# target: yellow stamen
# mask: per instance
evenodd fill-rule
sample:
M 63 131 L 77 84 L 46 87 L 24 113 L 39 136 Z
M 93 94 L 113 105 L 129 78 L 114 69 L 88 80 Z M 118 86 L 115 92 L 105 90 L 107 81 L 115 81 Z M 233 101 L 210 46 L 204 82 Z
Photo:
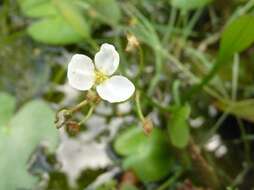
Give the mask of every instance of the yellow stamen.
M 97 70 L 95 72 L 95 82 L 97 85 L 102 83 L 103 82 L 107 79 L 109 78 L 103 73 Z

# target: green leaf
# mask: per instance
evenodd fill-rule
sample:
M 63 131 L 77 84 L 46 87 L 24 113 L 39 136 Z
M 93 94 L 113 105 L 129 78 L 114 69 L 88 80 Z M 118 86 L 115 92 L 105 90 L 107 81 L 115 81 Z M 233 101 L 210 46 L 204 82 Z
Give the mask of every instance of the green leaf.
M 122 134 L 121 135 L 119 138 L 117 138 L 114 144 L 114 148 L 116 152 L 120 155 L 125 156 L 129 155 L 138 151 L 138 146 L 143 143 L 147 142 L 147 136 L 145 135 L 144 134 L 140 128 L 133 126 L 132 125 L 132 130 L 129 130 L 129 131 Z M 139 128 L 135 130 L 134 129 L 134 128 Z M 126 143 L 127 142 L 129 143 Z
M 50 109 L 48 105 L 41 101 L 36 100 L 30 102 L 23 106 L 11 120 L 8 126 L 5 126 L 6 130 L 0 132 L 0 151 L 4 156 L 0 156 L 0 170 L 2 174 L 0 182 L 0 189 L 16 190 L 17 189 L 31 189 L 35 184 L 37 180 L 36 178 L 30 175 L 27 171 L 27 162 L 29 157 L 32 152 L 41 141 L 46 141 L 48 146 L 52 150 L 56 147 L 58 140 L 58 133 L 54 126 L 54 112 Z
M 57 13 L 56 8 L 55 8 L 50 0 L 20 0 L 17 2 L 19 2 L 22 12 L 24 15 L 32 18 L 44 17 L 47 16 L 53 16 L 57 15 Z
M 223 103 L 221 102 L 217 103 L 217 106 L 222 110 L 226 112 L 234 115 L 240 118 L 242 118 L 252 122 L 254 122 L 254 108 L 253 110 L 254 104 L 254 99 L 247 99 L 249 100 L 244 100 L 236 102 L 230 101 L 225 102 L 227 103 Z
M 189 127 L 187 121 L 188 118 L 190 113 L 190 109 L 189 105 L 184 105 L 186 106 L 176 107 L 172 113 L 172 115 L 167 127 L 168 127 L 168 131 L 170 138 L 171 141 L 173 145 L 179 148 L 183 148 L 188 144 L 189 138 Z
M 150 136 L 146 136 L 141 128 L 135 127 L 131 127 L 117 138 L 114 146 L 117 150 L 117 152 L 121 154 L 126 156 L 123 162 L 123 167 L 126 169 L 132 169 L 141 180 L 145 182 L 149 182 L 156 181 L 168 175 L 171 170 L 173 164 L 173 160 L 170 154 L 169 148 L 166 135 L 160 129 L 154 128 L 152 133 Z
M 188 10 L 201 8 L 209 4 L 212 0 L 171 0 L 171 5 L 177 8 L 185 10 Z
M 72 1 L 62 0 L 19 0 L 20 5 L 23 13 L 27 16 L 32 17 L 43 17 L 42 19 L 36 22 L 29 26 L 28 31 L 29 35 L 34 39 L 41 42 L 56 45 L 62 45 L 74 43 L 81 41 L 85 38 L 89 37 L 90 34 L 89 29 L 90 29 L 84 16 L 78 6 L 75 5 Z
M 15 108 L 15 104 L 16 102 L 14 97 L 6 93 L 2 92 L 0 92 L 0 131 L 2 130 L 1 127 L 7 124 L 10 120 L 14 112 Z
M 54 45 L 62 45 L 75 43 L 79 42 L 83 40 L 83 37 L 76 32 L 63 18 L 59 17 L 53 17 L 51 18 L 46 18 L 36 22 L 29 26 L 28 30 L 28 34 L 35 40 L 39 41 L 40 42 L 46 43 Z
M 221 60 L 221 64 L 226 64 L 222 61 L 226 61 L 232 57 L 234 53 L 240 52 L 244 50 L 250 46 L 254 41 L 254 16 L 250 15 L 243 15 L 230 23 L 225 29 L 222 35 L 222 36 L 220 44 L 219 55 L 218 59 Z
M 116 0 L 87 0 L 88 2 L 95 11 L 97 15 L 98 16 L 102 19 L 99 20 L 105 21 L 107 23 L 112 23 L 113 25 L 118 23 L 120 21 L 121 17 L 121 13 L 120 8 Z
M 229 61 L 235 53 L 239 53 L 249 47 L 254 41 L 254 16 L 250 15 L 244 15 L 239 17 L 230 23 L 225 29 L 222 35 L 222 40 L 221 38 L 219 53 L 216 62 L 206 77 L 204 77 L 200 83 L 196 86 L 194 86 L 185 98 L 186 100 L 191 98 L 193 94 L 194 94 L 201 90 L 205 85 L 209 83 L 222 67 L 227 63 L 233 63 Z
M 53 0 L 54 4 L 61 14 L 66 22 L 81 36 L 85 38 L 89 37 L 90 35 L 90 29 L 88 24 L 84 16 L 79 8 L 79 7 L 74 4 L 73 5 L 73 1 L 63 0 Z

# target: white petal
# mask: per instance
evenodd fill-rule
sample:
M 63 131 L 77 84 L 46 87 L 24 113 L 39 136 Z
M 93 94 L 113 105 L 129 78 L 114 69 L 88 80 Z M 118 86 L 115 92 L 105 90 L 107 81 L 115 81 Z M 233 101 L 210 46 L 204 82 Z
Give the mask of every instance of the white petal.
M 86 90 L 90 89 L 93 85 L 95 80 L 95 76 L 94 67 L 92 60 L 88 57 L 84 55 L 80 54 L 75 54 L 71 59 L 70 63 L 68 65 L 68 70 L 67 75 L 69 82 L 72 87 L 77 89 L 80 90 Z
M 117 76 L 113 76 L 101 84 L 96 87 L 96 89 L 98 93 L 101 98 L 110 102 L 110 103 L 121 102 L 126 100 L 132 96 L 135 90 L 135 87 L 132 82 L 125 77 L 115 75 Z
M 114 46 L 106 43 L 105 43 L 101 45 L 100 51 L 96 53 L 95 58 L 95 65 L 96 69 L 97 69 L 105 74 L 110 76 L 111 75 L 115 72 L 118 67 L 120 58 L 118 52 L 116 51 Z

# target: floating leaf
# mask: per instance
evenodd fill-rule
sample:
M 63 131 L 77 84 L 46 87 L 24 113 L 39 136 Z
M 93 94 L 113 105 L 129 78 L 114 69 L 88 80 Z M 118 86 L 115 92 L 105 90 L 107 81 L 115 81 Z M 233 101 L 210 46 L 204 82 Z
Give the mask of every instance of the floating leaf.
M 146 136 L 141 128 L 132 127 L 119 136 L 116 141 L 114 146 L 116 149 L 116 151 L 122 155 L 127 155 L 123 162 L 123 167 L 126 169 L 132 169 L 141 180 L 145 182 L 150 182 L 158 180 L 164 177 L 169 174 L 171 168 L 173 163 L 173 160 L 170 154 L 166 135 L 159 129 L 154 129 L 150 136 Z
M 171 119 L 170 120 L 168 124 L 168 130 L 170 138 L 171 141 L 173 145 L 179 148 L 183 148 L 188 144 L 189 136 L 189 127 L 187 123 L 187 119 L 188 119 L 190 113 L 190 109 L 189 105 L 185 105 L 185 106 L 176 107 L 172 113 Z
M 138 146 L 141 144 L 146 142 L 148 137 L 139 129 L 138 130 L 134 130 L 135 126 L 132 126 L 133 129 L 128 131 L 129 132 L 124 133 L 118 138 L 117 139 L 114 144 L 114 148 L 119 155 L 126 156 L 132 154 L 138 151 Z M 127 142 L 129 143 L 126 143 Z
M 212 0 L 171 0 L 171 5 L 180 9 L 187 10 L 196 9 L 201 8 L 209 4 Z
M 63 18 L 59 17 L 53 17 L 51 18 L 46 18 L 38 21 L 29 26 L 28 31 L 29 35 L 34 39 L 41 42 L 56 45 L 61 45 L 75 43 L 79 42 L 83 40 L 83 37 L 74 30 Z
M 31 189 L 38 179 L 30 175 L 27 171 L 27 162 L 30 155 L 37 145 L 44 139 L 48 144 L 50 149 L 52 150 L 56 147 L 58 139 L 57 131 L 54 127 L 54 114 L 47 104 L 39 100 L 35 100 L 24 105 L 11 120 L 8 126 L 0 126 L 1 128 L 5 128 L 5 130 L 0 130 L 0 151 L 4 156 L 0 156 L 0 170 L 4 175 L 1 176 L 0 185 L 0 189 L 16 190 L 17 189 Z

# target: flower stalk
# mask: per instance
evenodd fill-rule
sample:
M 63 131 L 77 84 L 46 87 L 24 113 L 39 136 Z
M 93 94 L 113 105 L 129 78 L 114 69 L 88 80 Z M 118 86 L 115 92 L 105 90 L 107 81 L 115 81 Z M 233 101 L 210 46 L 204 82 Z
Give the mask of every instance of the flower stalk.
M 140 102 L 140 91 L 137 91 L 136 94 L 135 99 L 137 110 L 137 112 L 138 116 L 142 123 L 143 129 L 145 134 L 147 135 L 151 134 L 153 127 L 154 127 L 153 124 L 152 120 L 148 117 L 145 117 L 142 111 L 141 105 Z
M 85 98 L 85 100 L 81 102 L 77 105 L 74 107 L 70 109 L 70 114 L 72 114 L 78 111 L 86 105 L 88 104 L 88 102 Z
M 84 123 L 90 118 L 93 113 L 95 106 L 93 105 L 89 108 L 88 112 L 84 118 L 84 119 L 79 122 L 78 125 L 82 125 Z

